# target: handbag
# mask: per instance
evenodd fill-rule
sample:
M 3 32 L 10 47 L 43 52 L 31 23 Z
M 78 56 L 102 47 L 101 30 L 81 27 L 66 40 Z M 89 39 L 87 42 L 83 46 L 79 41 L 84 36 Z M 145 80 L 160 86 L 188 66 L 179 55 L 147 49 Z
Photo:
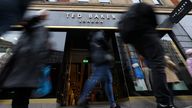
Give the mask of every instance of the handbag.
M 49 94 L 52 89 L 52 85 L 50 80 L 50 76 L 49 78 L 50 74 L 51 66 L 47 65 L 49 66 L 42 67 L 41 71 L 42 73 L 42 78 L 39 79 L 40 83 L 39 82 L 39 87 L 37 89 L 33 90 L 32 95 L 32 97 L 42 97 L 47 95 L 48 94 Z

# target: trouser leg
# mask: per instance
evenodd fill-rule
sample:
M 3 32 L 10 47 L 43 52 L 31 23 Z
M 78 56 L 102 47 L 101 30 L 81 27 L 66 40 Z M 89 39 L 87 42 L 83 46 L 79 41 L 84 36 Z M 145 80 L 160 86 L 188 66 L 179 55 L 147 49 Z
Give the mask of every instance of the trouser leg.
M 30 88 L 18 88 L 13 91 L 15 92 L 12 100 L 12 108 L 28 108 L 29 103 L 29 99 L 31 95 L 32 89 Z
M 105 91 L 108 98 L 109 102 L 111 106 L 116 106 L 116 105 L 114 97 L 113 89 L 112 82 L 112 74 L 109 68 L 106 68 L 106 73 L 105 77 L 106 75 L 105 80 Z
M 174 98 L 173 100 L 174 94 L 173 87 L 173 83 L 168 83 L 168 87 L 171 92 L 171 104 L 174 105 Z
M 165 71 L 165 64 L 164 55 L 164 51 L 161 45 L 157 43 L 155 44 L 150 46 L 144 47 L 141 46 L 136 48 L 143 57 L 144 55 L 144 57 L 149 65 L 152 71 L 152 87 L 154 94 L 156 98 L 157 103 L 168 104 L 172 103 L 171 102 L 171 95 L 167 85 Z
M 102 75 L 99 73 L 102 73 L 100 69 L 98 68 L 94 68 L 93 71 L 92 75 L 90 77 L 86 82 L 84 86 L 84 88 L 82 92 L 78 101 L 78 104 L 82 104 L 86 102 L 87 97 L 91 92 L 98 82 L 100 82 Z

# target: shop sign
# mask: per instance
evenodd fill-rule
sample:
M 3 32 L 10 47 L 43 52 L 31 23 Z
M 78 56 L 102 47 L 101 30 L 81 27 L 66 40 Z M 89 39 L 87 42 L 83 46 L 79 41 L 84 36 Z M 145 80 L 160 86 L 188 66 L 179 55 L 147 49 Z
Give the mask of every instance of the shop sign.
M 182 0 L 178 5 L 173 11 L 170 15 L 170 19 L 172 23 L 178 23 L 184 16 L 188 14 L 188 13 L 192 8 L 192 0 Z
M 117 16 L 113 14 L 102 14 L 94 13 L 96 14 L 91 13 L 87 14 L 75 13 L 66 13 L 66 18 L 69 19 L 78 19 L 78 22 L 81 23 L 90 23 L 94 24 L 92 23 L 98 24 L 102 24 L 104 21 L 115 20 L 117 19 Z
M 117 27 L 118 22 L 120 19 L 123 13 L 107 12 L 91 12 L 73 11 L 49 11 L 49 16 L 47 21 L 46 22 L 47 25 L 50 26 L 60 26 L 79 27 Z M 156 16 L 159 17 L 158 20 L 162 20 L 160 16 L 165 16 L 168 17 L 165 15 L 160 15 Z M 28 14 L 32 14 L 36 12 L 37 11 L 29 11 Z M 161 17 L 163 18 L 165 17 Z
M 55 11 L 50 11 L 50 14 L 48 22 L 49 25 L 62 26 L 95 26 L 112 27 L 116 27 L 119 20 L 122 14 L 120 13 L 108 13 L 92 12 L 70 12 L 72 11 L 67 12 Z

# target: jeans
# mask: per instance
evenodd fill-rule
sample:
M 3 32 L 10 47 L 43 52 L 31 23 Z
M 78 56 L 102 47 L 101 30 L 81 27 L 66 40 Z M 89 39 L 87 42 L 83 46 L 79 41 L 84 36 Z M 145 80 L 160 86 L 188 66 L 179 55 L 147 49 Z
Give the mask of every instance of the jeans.
M 103 82 L 104 82 L 105 91 L 111 106 L 115 106 L 113 105 L 116 104 L 114 98 L 113 90 L 112 85 L 112 76 L 110 68 L 111 67 L 107 64 L 103 64 L 98 66 L 97 67 L 94 63 L 92 67 L 93 71 L 90 77 L 86 82 L 84 86 L 84 88 L 82 94 L 81 94 L 79 99 L 78 104 L 84 103 L 86 102 L 86 98 L 90 93 L 96 85 L 97 83 L 102 81 Z

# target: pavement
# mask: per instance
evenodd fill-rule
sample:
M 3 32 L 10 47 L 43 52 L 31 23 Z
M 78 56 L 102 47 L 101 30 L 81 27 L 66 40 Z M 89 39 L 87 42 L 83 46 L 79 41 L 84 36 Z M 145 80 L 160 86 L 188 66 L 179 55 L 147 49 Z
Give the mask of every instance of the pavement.
M 137 97 L 130 97 L 130 100 L 128 101 L 123 101 L 119 102 L 121 108 L 156 108 L 156 105 L 154 97 L 150 96 L 140 97 L 141 96 Z M 56 99 L 31 99 L 30 102 L 29 108 L 76 108 L 76 106 L 60 106 L 56 103 Z M 192 96 L 178 96 L 180 97 L 175 97 L 175 103 L 178 108 L 192 108 Z M 90 103 L 90 108 L 110 108 L 110 107 L 107 102 L 97 102 L 93 103 Z M 11 100 L 0 100 L 0 108 L 11 108 Z

